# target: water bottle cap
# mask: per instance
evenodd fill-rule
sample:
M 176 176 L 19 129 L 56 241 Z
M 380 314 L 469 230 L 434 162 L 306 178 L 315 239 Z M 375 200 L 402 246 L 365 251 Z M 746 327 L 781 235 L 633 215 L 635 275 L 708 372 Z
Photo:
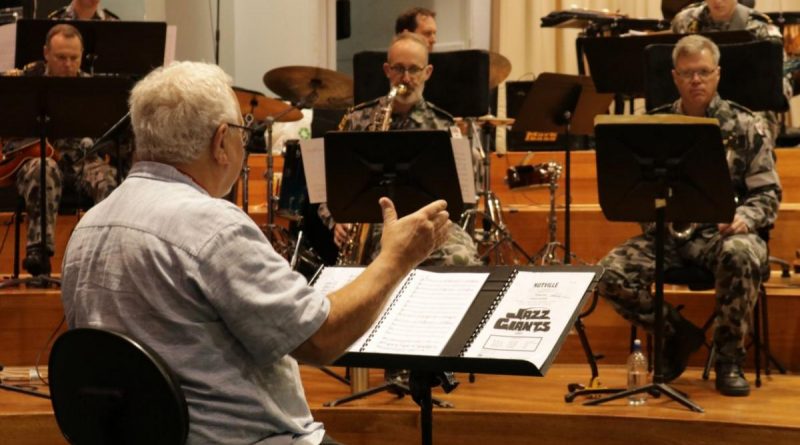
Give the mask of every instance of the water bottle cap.
M 641 351 L 641 341 L 640 339 L 636 339 L 635 338 L 633 347 L 634 351 Z

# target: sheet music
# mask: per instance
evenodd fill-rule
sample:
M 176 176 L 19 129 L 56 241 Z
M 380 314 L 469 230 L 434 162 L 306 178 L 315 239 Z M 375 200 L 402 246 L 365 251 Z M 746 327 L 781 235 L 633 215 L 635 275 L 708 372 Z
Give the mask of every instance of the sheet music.
M 314 139 L 302 140 L 300 142 L 303 165 L 309 197 L 309 202 L 313 204 L 327 202 L 325 168 L 324 138 L 312 138 Z
M 326 295 L 343 287 L 348 284 L 364 271 L 365 267 L 324 267 L 314 282 L 313 287 L 325 293 Z
M 6 71 L 14 68 L 15 60 L 16 36 L 16 30 L 17 26 L 16 23 L 12 23 L 0 26 L 0 72 Z
M 591 284 L 594 276 L 594 272 L 532 272 L 520 271 L 510 286 L 488 321 L 465 353 L 464 357 L 483 357 L 490 358 L 525 359 L 540 368 L 556 346 L 578 304 Z
M 472 157 L 468 139 L 464 138 L 450 138 L 462 195 L 462 199 L 464 203 L 476 203 L 476 196 L 474 174 Z
M 411 277 L 392 299 L 389 307 L 363 351 L 366 352 L 423 355 L 439 355 L 453 334 L 487 278 L 489 273 L 439 273 L 420 270 L 416 270 Z

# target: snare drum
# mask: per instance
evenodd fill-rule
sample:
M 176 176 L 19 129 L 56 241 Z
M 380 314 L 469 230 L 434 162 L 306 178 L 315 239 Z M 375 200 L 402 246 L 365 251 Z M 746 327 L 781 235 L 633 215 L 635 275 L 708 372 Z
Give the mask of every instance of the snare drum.
M 305 208 L 308 204 L 308 195 L 302 160 L 299 140 L 294 139 L 286 141 L 285 148 L 283 169 L 280 186 L 277 214 L 290 220 L 297 221 L 301 220 Z
M 547 186 L 557 181 L 561 172 L 561 167 L 559 163 L 551 162 L 529 165 L 519 165 L 508 168 L 507 172 L 506 181 L 510 189 L 537 187 L 540 186 Z

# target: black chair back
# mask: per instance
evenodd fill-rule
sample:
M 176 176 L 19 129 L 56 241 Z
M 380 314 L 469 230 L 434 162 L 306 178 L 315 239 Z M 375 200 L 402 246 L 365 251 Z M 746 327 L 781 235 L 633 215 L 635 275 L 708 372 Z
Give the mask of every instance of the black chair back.
M 177 378 L 159 356 L 146 346 L 125 335 L 106 330 L 87 328 L 66 331 L 54 342 L 49 361 L 49 379 L 52 403 L 58 425 L 69 443 L 84 445 L 103 444 L 185 444 L 188 433 L 188 411 L 186 402 Z

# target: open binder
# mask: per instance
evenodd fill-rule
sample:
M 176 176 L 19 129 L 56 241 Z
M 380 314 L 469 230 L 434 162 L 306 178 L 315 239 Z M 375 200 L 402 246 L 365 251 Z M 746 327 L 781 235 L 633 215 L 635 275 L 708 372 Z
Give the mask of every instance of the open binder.
M 416 269 L 405 277 L 391 295 L 375 323 L 335 364 L 356 367 L 409 369 L 425 372 L 443 371 L 542 376 L 552 363 L 586 299 L 593 289 L 602 272 L 601 267 L 566 267 L 501 266 L 497 267 L 433 267 Z M 352 267 L 325 267 L 312 281 L 313 286 L 327 292 L 340 288 L 358 275 L 364 268 Z

